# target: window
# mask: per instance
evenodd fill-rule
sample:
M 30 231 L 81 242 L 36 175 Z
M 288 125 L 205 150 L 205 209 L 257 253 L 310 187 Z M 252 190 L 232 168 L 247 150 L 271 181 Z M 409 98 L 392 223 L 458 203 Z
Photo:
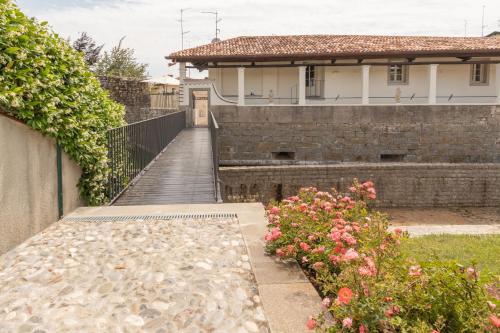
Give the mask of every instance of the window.
M 316 75 L 315 66 L 307 66 L 306 69 L 306 87 L 311 87 L 315 85 L 315 81 Z
M 395 85 L 408 84 L 408 65 L 403 65 L 399 64 L 397 65 L 389 65 L 388 68 L 388 83 L 392 85 Z
M 471 67 L 471 77 L 470 84 L 473 85 L 488 85 L 488 72 L 489 68 L 487 64 L 472 64 Z

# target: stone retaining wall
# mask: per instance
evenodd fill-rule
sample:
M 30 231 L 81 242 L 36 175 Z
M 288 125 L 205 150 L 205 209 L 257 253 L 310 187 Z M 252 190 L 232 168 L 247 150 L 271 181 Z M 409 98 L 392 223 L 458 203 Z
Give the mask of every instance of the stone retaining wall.
M 220 161 L 237 161 L 243 165 L 250 161 L 269 161 L 275 159 L 290 159 L 299 161 L 378 162 L 409 162 L 496 163 L 500 162 L 500 105 L 374 105 L 356 106 L 339 105 L 331 106 L 211 106 L 220 127 Z
M 157 117 L 170 113 L 179 111 L 176 109 L 159 109 L 151 108 L 151 102 L 149 94 L 149 84 L 138 80 L 115 77 L 110 77 L 100 76 L 99 79 L 103 88 L 108 90 L 112 99 L 124 105 L 126 109 L 125 119 L 128 124 Z
M 272 199 L 277 199 L 295 194 L 301 186 L 314 186 L 322 190 L 328 190 L 333 187 L 345 191 L 355 177 L 362 181 L 369 180 L 374 181 L 378 192 L 377 207 L 442 207 L 465 206 L 500 206 L 500 164 L 485 164 L 411 163 L 342 163 L 344 164 L 322 165 L 264 166 L 238 167 L 220 167 L 221 188 L 225 202 L 246 202 L 259 201 L 265 203 Z

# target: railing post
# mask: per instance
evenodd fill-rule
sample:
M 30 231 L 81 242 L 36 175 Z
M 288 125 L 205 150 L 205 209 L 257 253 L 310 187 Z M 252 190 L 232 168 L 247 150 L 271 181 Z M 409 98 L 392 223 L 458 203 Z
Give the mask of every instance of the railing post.
M 62 151 L 61 147 L 59 143 L 56 143 L 56 149 L 57 181 L 57 185 L 58 207 L 58 216 L 59 220 L 63 215 L 64 213 L 63 200 L 63 192 L 62 159 Z

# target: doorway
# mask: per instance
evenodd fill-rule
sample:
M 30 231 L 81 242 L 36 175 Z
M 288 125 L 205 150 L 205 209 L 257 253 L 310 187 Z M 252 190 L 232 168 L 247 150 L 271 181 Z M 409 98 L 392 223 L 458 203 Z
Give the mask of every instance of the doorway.
M 209 97 L 209 90 L 192 90 L 191 92 L 192 96 L 191 97 L 193 114 L 194 126 L 197 127 L 208 127 L 208 119 Z

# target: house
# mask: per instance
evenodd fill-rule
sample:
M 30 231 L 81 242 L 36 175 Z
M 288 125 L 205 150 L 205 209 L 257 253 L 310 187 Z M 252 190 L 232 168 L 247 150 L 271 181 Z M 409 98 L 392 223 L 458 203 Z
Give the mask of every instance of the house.
M 171 75 L 166 75 L 160 77 L 148 79 L 141 81 L 149 84 L 151 92 L 156 93 L 174 93 L 178 91 L 180 83 L 180 81 Z
M 166 75 L 160 77 L 147 79 L 142 81 L 143 83 L 147 83 L 149 91 L 150 107 L 154 109 L 173 109 L 177 108 L 178 104 L 178 100 L 177 93 L 179 92 L 180 82 L 179 80 L 170 75 Z
M 181 105 L 189 105 L 190 89 L 206 89 L 210 91 L 210 105 L 236 104 L 240 106 L 251 105 L 306 105 L 369 104 L 500 104 L 500 39 L 493 34 L 489 37 L 376 36 L 372 35 L 305 35 L 283 36 L 242 36 L 173 53 L 167 57 L 180 64 L 181 96 Z M 194 81 L 186 78 L 186 67 L 209 71 L 208 80 Z
M 492 32 L 485 37 L 493 37 L 500 38 L 500 31 L 494 31 Z

